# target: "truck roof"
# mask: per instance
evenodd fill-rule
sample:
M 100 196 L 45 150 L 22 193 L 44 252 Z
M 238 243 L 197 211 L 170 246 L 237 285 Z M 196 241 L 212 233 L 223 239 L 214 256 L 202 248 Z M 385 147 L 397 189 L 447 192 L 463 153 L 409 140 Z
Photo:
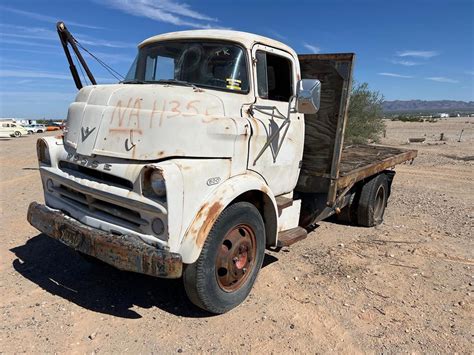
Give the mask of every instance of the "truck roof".
M 170 40 L 189 39 L 204 39 L 225 40 L 229 40 L 240 43 L 245 47 L 250 49 L 256 43 L 260 43 L 264 45 L 281 49 L 297 57 L 296 52 L 289 46 L 279 41 L 266 37 L 251 33 L 231 30 L 209 29 L 205 30 L 196 30 L 180 31 L 161 34 L 149 38 L 141 42 L 138 46 L 139 47 L 155 42 Z

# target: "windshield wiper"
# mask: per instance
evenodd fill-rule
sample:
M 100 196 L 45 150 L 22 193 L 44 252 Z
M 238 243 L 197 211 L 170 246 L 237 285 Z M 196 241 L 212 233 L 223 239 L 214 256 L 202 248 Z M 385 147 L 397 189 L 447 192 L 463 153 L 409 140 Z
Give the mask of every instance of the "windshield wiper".
M 135 79 L 131 79 L 133 80 L 124 80 L 119 83 L 126 84 L 144 84 L 148 82 L 146 81 Z
M 192 87 L 193 89 L 198 90 L 199 90 L 197 86 L 192 83 L 185 81 L 174 79 L 159 79 L 161 80 L 153 81 L 157 83 L 171 84 L 175 84 Z
M 165 84 L 173 84 L 187 86 L 191 87 L 195 90 L 199 91 L 200 90 L 197 86 L 192 83 L 185 81 L 174 79 L 170 79 L 150 80 L 145 80 L 131 79 L 133 80 L 121 81 L 121 83 L 126 84 L 152 84 L 156 83 Z

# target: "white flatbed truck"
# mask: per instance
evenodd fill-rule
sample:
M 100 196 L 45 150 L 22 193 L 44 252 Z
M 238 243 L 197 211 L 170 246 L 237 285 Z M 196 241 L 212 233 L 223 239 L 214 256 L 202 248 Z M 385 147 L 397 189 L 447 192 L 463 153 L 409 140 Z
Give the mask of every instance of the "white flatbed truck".
M 45 203 L 32 202 L 28 211 L 28 221 L 39 230 L 84 254 L 103 261 L 120 269 L 166 278 L 183 278 L 187 294 L 194 304 L 213 313 L 223 313 L 237 306 L 247 297 L 261 268 L 266 248 L 277 249 L 305 239 L 311 225 L 334 214 L 350 222 L 369 227 L 381 223 L 391 188 L 394 165 L 414 159 L 417 151 L 378 146 L 344 146 L 343 141 L 351 84 L 354 54 L 298 55 L 292 48 L 278 41 L 248 33 L 220 30 L 196 30 L 161 34 L 139 43 L 137 56 L 124 81 L 117 84 L 82 86 L 76 70 L 75 82 L 80 90 L 69 108 L 64 137 L 45 137 L 38 140 L 37 149 Z M 64 47 L 75 42 L 63 24 L 57 24 Z

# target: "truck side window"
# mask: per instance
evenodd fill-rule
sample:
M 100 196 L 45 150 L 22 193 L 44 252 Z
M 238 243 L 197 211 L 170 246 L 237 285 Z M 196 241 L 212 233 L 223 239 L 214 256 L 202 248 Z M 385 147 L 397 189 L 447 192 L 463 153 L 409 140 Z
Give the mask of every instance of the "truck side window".
M 287 102 L 292 95 L 293 91 L 292 66 L 291 61 L 281 56 L 261 51 L 256 51 L 257 67 L 257 77 L 258 93 L 261 98 L 278 101 L 283 101 Z

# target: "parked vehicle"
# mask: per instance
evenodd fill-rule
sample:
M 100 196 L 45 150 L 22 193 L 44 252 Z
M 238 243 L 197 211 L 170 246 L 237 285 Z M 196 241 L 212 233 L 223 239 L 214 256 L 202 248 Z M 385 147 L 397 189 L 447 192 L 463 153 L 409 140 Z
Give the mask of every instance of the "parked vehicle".
M 334 214 L 349 222 L 369 227 L 382 223 L 395 172 L 390 168 L 416 157 L 416 151 L 371 145 L 343 146 L 344 128 L 347 118 L 354 54 L 299 55 L 287 45 L 265 37 L 241 32 L 221 30 L 196 30 L 164 34 L 149 38 L 139 45 L 138 54 L 125 80 L 121 84 L 83 86 L 70 61 L 76 85 L 80 90 L 68 113 L 67 128 L 63 138 L 47 137 L 38 140 L 37 147 L 45 204 L 31 203 L 28 212 L 28 221 L 41 231 L 82 253 L 101 260 L 120 269 L 166 278 L 183 278 L 186 293 L 194 304 L 213 313 L 223 313 L 237 306 L 247 297 L 261 268 L 266 248 L 277 251 L 305 238 L 312 225 Z M 59 23 L 58 28 L 65 50 L 72 39 L 64 24 Z
M 1 124 L 1 128 L 2 136 L 6 136 L 15 137 L 17 138 L 28 134 L 28 131 L 22 126 L 16 123 L 6 122 L 8 123 L 3 123 Z
M 37 124 L 30 124 L 32 125 L 28 125 L 24 126 L 30 134 L 33 133 L 42 133 L 46 131 L 46 127 L 45 125 Z
M 51 123 L 53 124 L 48 124 L 46 127 L 46 131 L 56 131 L 61 130 L 61 128 L 59 124 Z

